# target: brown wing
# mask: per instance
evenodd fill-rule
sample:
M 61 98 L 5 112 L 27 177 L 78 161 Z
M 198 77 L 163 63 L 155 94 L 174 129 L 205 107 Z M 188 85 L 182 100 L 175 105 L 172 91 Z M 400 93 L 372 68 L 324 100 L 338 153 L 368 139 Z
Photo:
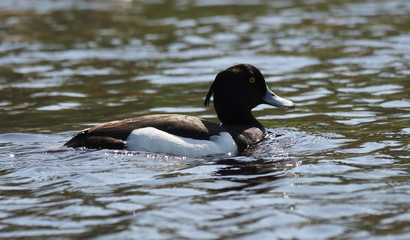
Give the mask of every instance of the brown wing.
M 71 147 L 101 148 L 114 149 L 125 149 L 125 141 L 130 133 L 135 129 L 147 127 L 153 127 L 166 132 L 184 137 L 186 137 L 203 140 L 209 139 L 212 135 L 216 135 L 225 130 L 217 124 L 209 122 L 199 118 L 185 115 L 171 114 L 165 114 L 161 115 L 151 115 L 109 122 L 85 129 L 79 132 L 70 140 L 64 146 Z

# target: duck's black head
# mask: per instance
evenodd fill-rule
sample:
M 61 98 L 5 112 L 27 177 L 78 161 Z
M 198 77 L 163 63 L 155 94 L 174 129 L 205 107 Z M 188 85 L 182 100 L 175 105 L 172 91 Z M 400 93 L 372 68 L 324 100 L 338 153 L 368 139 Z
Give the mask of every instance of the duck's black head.
M 211 86 L 204 102 L 205 106 L 209 105 L 210 99 L 213 93 L 214 99 L 214 107 L 218 117 L 223 124 L 251 124 L 258 123 L 251 113 L 252 109 L 260 104 L 267 104 L 278 107 L 289 108 L 293 108 L 295 107 L 294 103 L 278 96 L 271 91 L 267 86 L 264 78 L 261 72 L 254 66 L 247 64 L 238 64 L 218 73 L 214 81 Z

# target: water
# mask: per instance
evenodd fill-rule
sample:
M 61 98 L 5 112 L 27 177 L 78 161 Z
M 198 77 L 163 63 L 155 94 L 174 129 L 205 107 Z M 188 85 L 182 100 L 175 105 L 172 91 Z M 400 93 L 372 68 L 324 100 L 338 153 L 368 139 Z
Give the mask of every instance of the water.
M 410 2 L 404 0 L 348 1 L 321 0 L 315 1 L 98 1 L 2 0 L 0 7 L 0 238 L 29 239 L 262 239 L 410 239 L 409 167 L 410 101 L 409 92 L 410 66 Z M 258 106 L 253 112 L 269 131 L 264 142 L 238 156 L 216 156 L 196 159 L 143 152 L 78 150 L 60 147 L 78 130 L 102 122 L 147 114 L 176 112 L 197 116 L 217 122 L 213 108 L 205 108 L 202 103 L 211 82 L 218 71 L 241 62 L 251 63 L 261 69 L 269 85 L 276 93 L 295 102 L 298 106 L 293 110 L 276 109 L 266 106 Z

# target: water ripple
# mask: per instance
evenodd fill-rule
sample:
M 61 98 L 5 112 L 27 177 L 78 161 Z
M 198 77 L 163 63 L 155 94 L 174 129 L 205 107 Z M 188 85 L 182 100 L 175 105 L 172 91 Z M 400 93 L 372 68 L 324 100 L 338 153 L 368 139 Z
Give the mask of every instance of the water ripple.
M 410 4 L 401 0 L 315 1 L 176 1 L 78 0 L 52 1 L 2 0 L 0 4 L 0 27 L 3 38 L 0 47 L 0 238 L 51 239 L 60 238 L 137 239 L 306 239 L 409 239 L 408 197 L 410 193 L 408 171 L 410 105 L 408 91 L 410 49 L 408 28 Z M 239 155 L 222 155 L 199 158 L 127 151 L 72 149 L 61 147 L 77 130 L 106 121 L 155 113 L 188 113 L 218 122 L 213 108 L 203 108 L 203 98 L 216 74 L 227 67 L 242 62 L 253 64 L 261 69 L 269 86 L 277 93 L 296 102 L 297 107 L 291 111 L 261 105 L 254 109 L 255 116 L 266 127 L 267 133 L 264 140 Z

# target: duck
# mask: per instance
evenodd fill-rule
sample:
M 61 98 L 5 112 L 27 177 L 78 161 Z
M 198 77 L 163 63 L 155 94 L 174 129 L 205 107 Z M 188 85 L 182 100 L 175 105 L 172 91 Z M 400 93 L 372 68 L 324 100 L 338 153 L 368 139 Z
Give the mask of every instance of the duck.
M 149 152 L 181 156 L 196 157 L 223 154 L 239 154 L 261 141 L 266 133 L 265 127 L 252 115 L 252 109 L 261 104 L 266 104 L 277 107 L 290 109 L 295 107 L 294 103 L 273 93 L 267 85 L 264 77 L 259 69 L 250 64 L 242 63 L 230 67 L 218 73 L 211 85 L 204 101 L 204 106 L 209 106 L 212 97 L 215 110 L 220 123 L 211 122 L 198 117 L 181 114 L 160 114 L 148 115 L 103 123 L 77 132 L 74 137 L 65 143 L 65 147 L 92 149 L 108 149 Z

